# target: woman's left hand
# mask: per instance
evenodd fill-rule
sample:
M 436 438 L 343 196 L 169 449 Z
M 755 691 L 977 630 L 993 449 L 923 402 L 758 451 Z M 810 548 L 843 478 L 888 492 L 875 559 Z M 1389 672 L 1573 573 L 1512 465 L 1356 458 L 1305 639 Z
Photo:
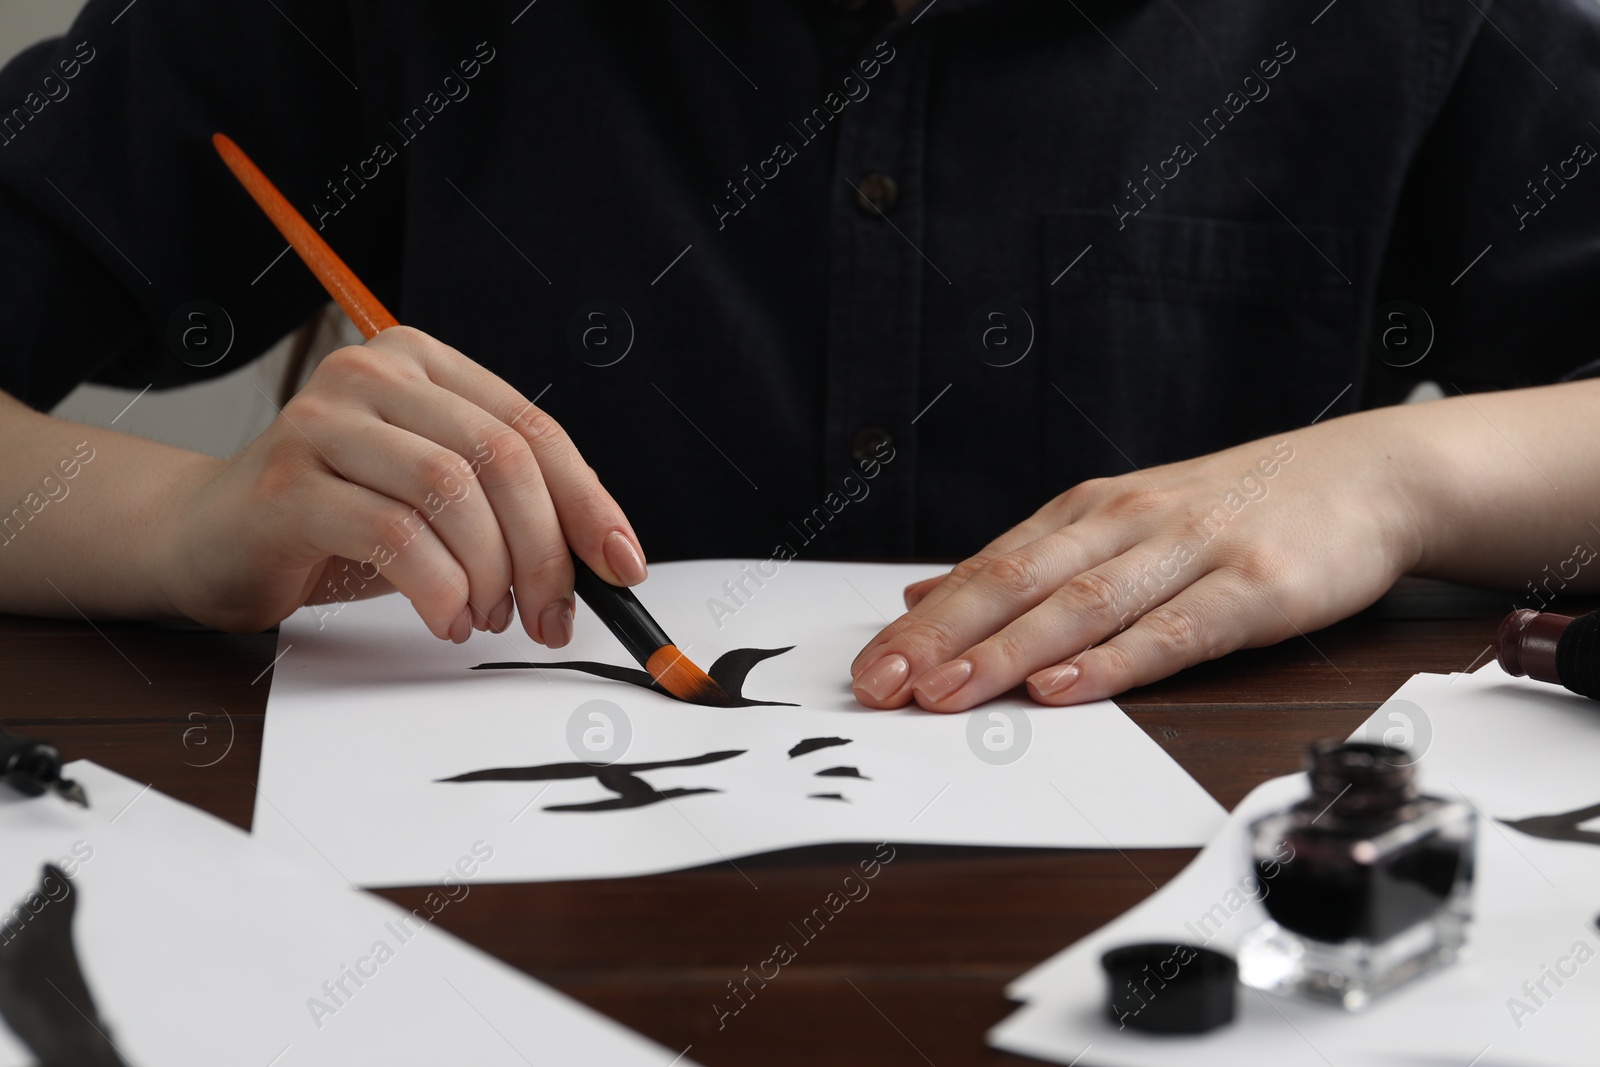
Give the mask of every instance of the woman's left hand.
M 1373 603 L 1422 557 L 1417 498 L 1406 485 L 1409 424 L 1392 408 L 1347 417 L 1183 462 L 1079 484 L 943 576 L 907 588 L 908 610 L 865 647 L 851 666 L 855 696 L 868 707 L 888 709 L 914 702 L 930 711 L 961 712 L 1026 682 L 1029 695 L 1041 703 L 1063 705 L 1106 698 L 1240 648 L 1262 646 L 1326 626 Z

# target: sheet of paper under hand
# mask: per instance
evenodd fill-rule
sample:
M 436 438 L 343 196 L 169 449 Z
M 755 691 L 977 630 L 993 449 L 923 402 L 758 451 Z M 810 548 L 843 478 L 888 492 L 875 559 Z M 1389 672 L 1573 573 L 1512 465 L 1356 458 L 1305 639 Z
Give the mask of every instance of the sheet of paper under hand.
M 360 891 L 200 811 L 84 760 L 69 767 L 93 801 L 87 812 L 48 797 L 0 799 L 0 1067 L 69 1062 L 80 1067 L 215 1067 L 220 1064 L 422 1067 L 462 1063 L 524 1067 L 528 1063 L 597 1063 L 662 1067 L 676 1056 L 431 926 L 443 908 L 470 908 L 471 871 L 492 866 L 495 857 L 485 841 L 459 841 L 461 868 L 418 915 Z
M 1194 846 L 1210 838 L 1226 813 L 1113 703 L 1050 710 L 1010 697 L 960 716 L 863 710 L 850 694 L 848 667 L 858 649 L 902 610 L 901 589 L 935 568 L 761 561 L 699 561 L 656 566 L 640 596 L 686 654 L 705 667 L 728 657 L 750 707 L 714 708 L 686 705 L 636 684 L 638 671 L 608 632 L 580 607 L 573 645 L 552 653 L 513 630 L 454 646 L 429 636 L 404 600 L 394 597 L 303 610 L 284 623 L 266 722 L 255 831 L 367 886 L 430 883 L 459 856 L 462 841 L 490 840 L 497 856 L 480 877 L 506 881 L 637 875 L 703 865 L 782 848 L 830 842 L 877 841 L 1104 848 Z
M 1468 799 L 1479 809 L 1479 859 L 1471 955 L 1465 961 L 1395 992 L 1360 1014 L 1241 988 L 1237 1021 L 1199 1038 L 1156 1037 L 1118 1028 L 1105 1014 L 1106 984 L 1098 959 L 1109 948 L 1134 941 L 1176 939 L 1233 952 L 1239 937 L 1263 920 L 1262 886 L 1249 878 L 1243 824 L 1305 796 L 1304 775 L 1274 779 L 1247 796 L 1216 841 L 1173 881 L 1125 915 L 1019 978 L 1007 993 L 1028 1003 L 990 1032 L 994 1046 L 1064 1064 L 1081 1058 L 1097 1067 L 1233 1067 L 1244 1062 L 1325 1067 L 1331 1064 L 1593 1067 L 1600 1036 L 1600 898 L 1600 773 L 1600 705 L 1555 687 L 1507 676 L 1495 668 L 1471 674 L 1413 676 L 1352 738 L 1401 744 L 1422 756 L 1418 769 L 1423 791 Z

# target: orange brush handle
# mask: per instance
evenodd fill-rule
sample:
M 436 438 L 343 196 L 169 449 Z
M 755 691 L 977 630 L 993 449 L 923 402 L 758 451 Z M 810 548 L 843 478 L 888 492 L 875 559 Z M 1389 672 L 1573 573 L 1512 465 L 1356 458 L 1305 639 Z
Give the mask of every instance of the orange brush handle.
M 332 297 L 368 339 L 399 323 L 245 153 L 226 135 L 217 132 L 213 137 L 213 144 L 222 160 Z

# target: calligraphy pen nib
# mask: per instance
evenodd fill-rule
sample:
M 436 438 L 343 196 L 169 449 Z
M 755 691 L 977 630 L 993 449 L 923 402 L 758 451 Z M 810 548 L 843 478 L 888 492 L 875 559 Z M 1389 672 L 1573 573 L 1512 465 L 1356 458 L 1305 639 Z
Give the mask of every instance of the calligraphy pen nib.
M 53 785 L 54 791 L 65 800 L 86 809 L 90 807 L 85 790 L 81 785 L 75 781 L 59 777 Z

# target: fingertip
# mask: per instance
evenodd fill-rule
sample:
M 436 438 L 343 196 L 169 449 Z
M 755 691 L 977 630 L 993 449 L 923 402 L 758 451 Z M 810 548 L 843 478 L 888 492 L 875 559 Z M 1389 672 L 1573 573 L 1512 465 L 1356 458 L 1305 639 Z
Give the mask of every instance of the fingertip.
M 975 675 L 975 666 L 970 659 L 960 658 L 935 667 L 918 678 L 912 688 L 918 705 L 927 711 L 964 711 L 983 697 L 980 688 L 969 684 Z
M 1026 684 L 1026 689 L 1029 696 L 1035 703 L 1051 706 L 1059 706 L 1065 702 L 1065 698 L 1056 698 L 1045 693 L 1036 686 L 1031 679 Z
M 525 634 L 531 639 L 538 643 L 543 644 L 538 614 L 530 611 L 521 611 L 519 615 Z
M 514 596 L 509 590 L 488 614 L 489 632 L 497 634 L 503 633 L 510 625 L 514 609 Z
M 469 638 L 473 628 L 473 610 L 469 607 L 462 609 L 449 628 L 448 637 L 453 643 L 460 644 L 465 643 Z
M 870 707 L 881 709 L 890 709 L 902 706 L 910 700 L 910 667 L 906 658 L 898 654 L 891 654 L 872 663 L 865 669 L 857 673 L 852 682 L 852 690 L 858 702 Z
M 634 586 L 647 579 L 647 568 L 642 551 L 628 535 L 619 530 L 612 530 L 606 536 L 602 544 L 602 554 L 607 565 L 621 586 Z
M 957 695 L 946 698 L 937 698 L 926 695 L 914 688 L 912 692 L 912 702 L 921 710 L 935 714 L 958 714 L 969 710 L 973 706 L 981 701 L 966 699 L 964 695 Z
M 1038 703 L 1050 706 L 1065 706 L 1084 703 L 1103 698 L 1102 694 L 1095 692 L 1092 684 L 1082 684 L 1083 667 L 1081 662 L 1057 665 L 1038 672 L 1027 679 L 1026 688 L 1031 699 Z
M 540 613 L 539 628 L 543 636 L 543 644 L 552 649 L 563 647 L 570 641 L 573 628 L 572 624 L 573 612 L 572 601 L 564 597 L 551 603 Z
M 1066 707 L 1084 704 L 1108 698 L 1084 691 L 1078 691 L 1042 698 L 1034 695 L 1033 688 L 1029 686 L 1029 693 L 1036 703 L 1049 707 Z
M 897 695 L 887 699 L 880 699 L 853 686 L 852 691 L 858 703 L 871 710 L 897 710 L 912 702 L 911 695 L 909 691 L 901 695 Z
M 873 638 L 857 655 L 853 660 L 849 669 L 853 678 L 859 677 L 864 667 L 872 662 L 877 656 L 877 651 L 889 641 L 891 635 L 887 629 Z

